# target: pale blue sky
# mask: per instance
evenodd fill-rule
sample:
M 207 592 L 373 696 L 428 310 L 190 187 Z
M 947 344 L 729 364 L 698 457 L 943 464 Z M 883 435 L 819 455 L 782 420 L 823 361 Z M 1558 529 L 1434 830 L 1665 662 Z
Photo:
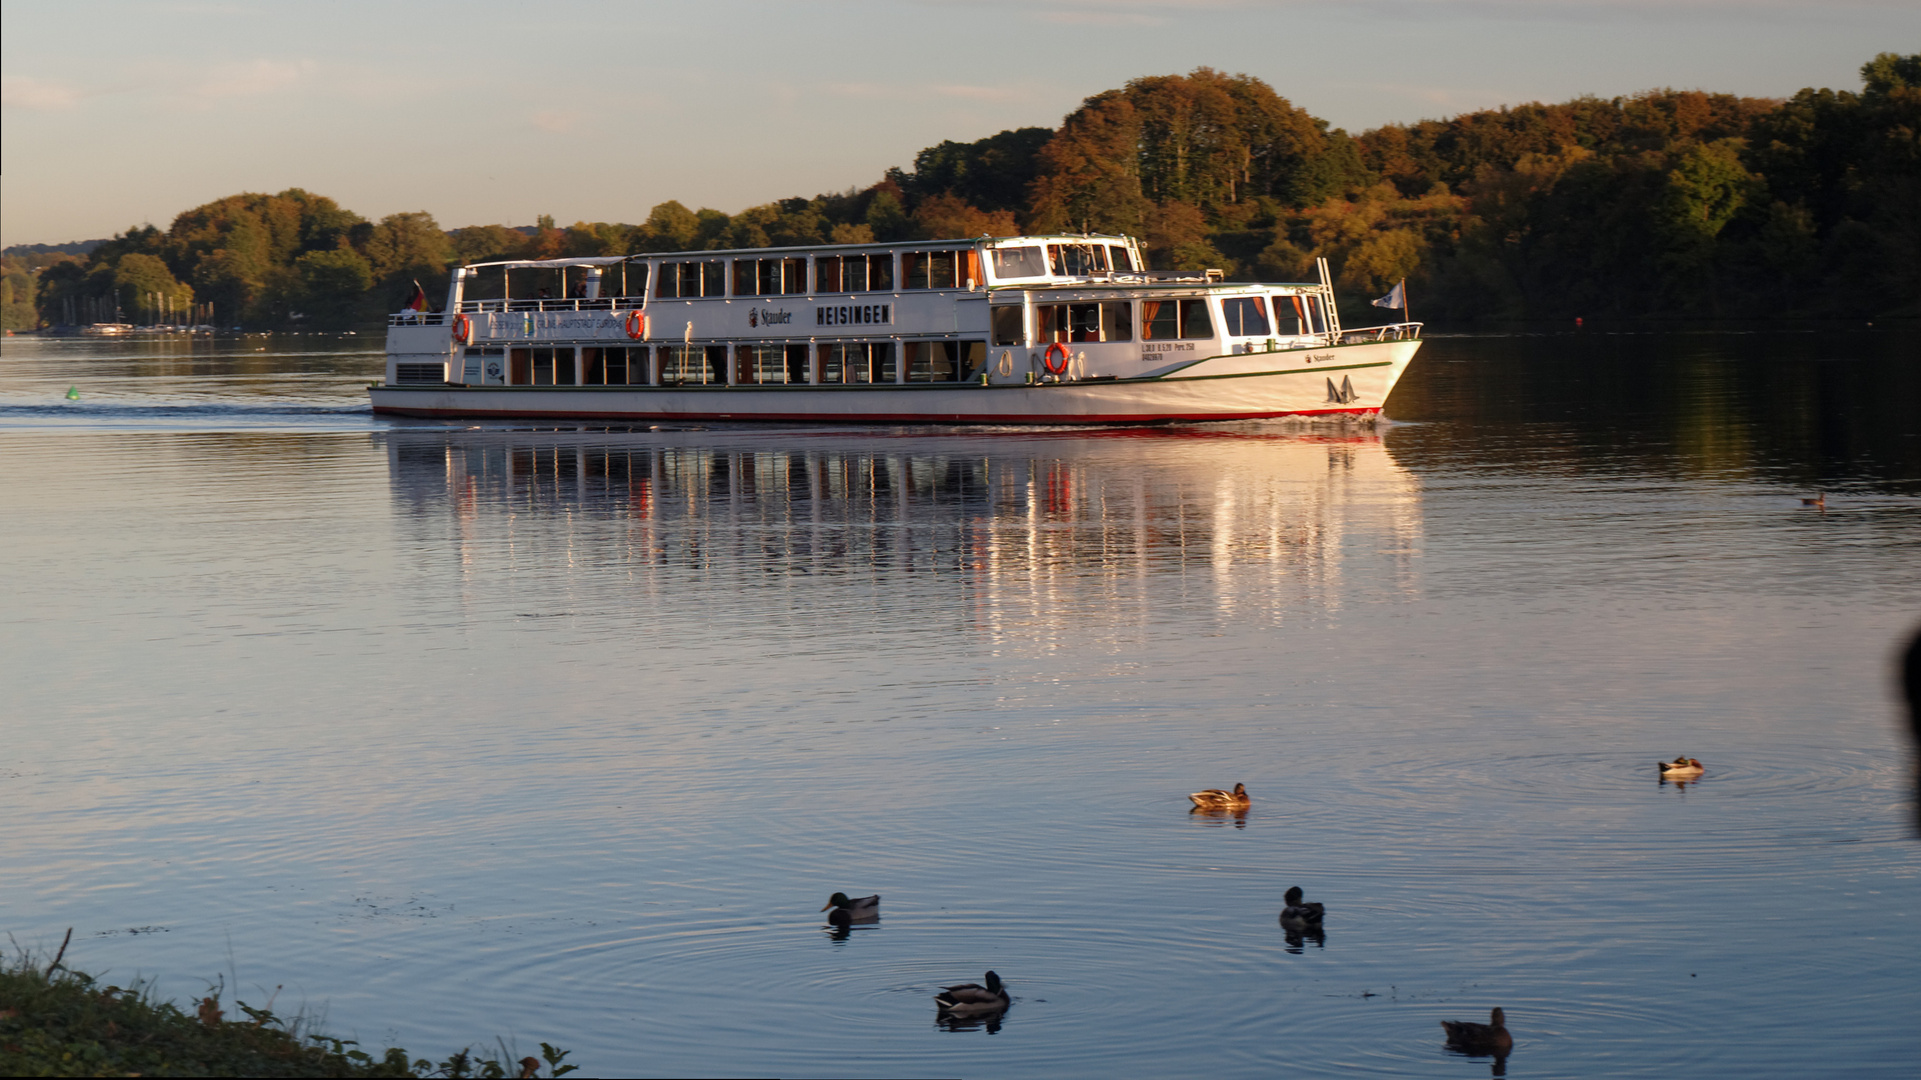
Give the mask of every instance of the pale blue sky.
M 1296 104 L 1351 131 L 1504 104 L 1675 87 L 1783 97 L 1806 85 L 1857 88 L 1857 68 L 1877 51 L 1921 51 L 1921 4 L 1910 0 L 1664 0 L 1355 0 L 821 0 L 811 3 L 464 2 L 458 3 L 133 3 L 9 0 L 0 9 L 5 106 L 0 132 L 0 243 L 98 238 L 146 221 L 165 227 L 178 212 L 229 193 L 307 187 L 369 217 L 425 208 L 447 227 L 479 223 L 529 224 L 541 212 L 561 220 L 636 221 L 666 198 L 731 211 L 776 198 L 866 185 L 940 139 L 972 140 L 1012 126 L 1054 125 L 1083 98 L 1141 75 L 1184 72 L 1201 65 L 1259 76 Z

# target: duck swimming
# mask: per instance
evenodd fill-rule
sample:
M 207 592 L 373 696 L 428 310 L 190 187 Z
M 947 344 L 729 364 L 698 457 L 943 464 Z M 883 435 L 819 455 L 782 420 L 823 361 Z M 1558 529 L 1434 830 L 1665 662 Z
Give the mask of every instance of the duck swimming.
M 1250 800 L 1243 783 L 1237 783 L 1231 792 L 1220 789 L 1210 789 L 1190 794 L 1189 798 L 1198 807 L 1209 809 L 1230 809 L 1249 806 Z
M 856 922 L 867 922 L 879 920 L 879 894 L 858 898 L 849 898 L 845 893 L 835 892 L 821 911 L 832 909 L 828 921 L 833 926 L 846 926 Z
M 1303 890 L 1297 886 L 1288 889 L 1284 895 L 1285 906 L 1279 916 L 1281 924 L 1293 928 L 1319 928 L 1324 920 L 1325 909 L 1323 903 L 1313 902 L 1303 902 Z
M 1011 998 L 996 972 L 990 970 L 985 973 L 986 986 L 970 983 L 946 987 L 935 998 L 939 1011 L 944 1015 L 956 1017 L 980 1016 L 1003 1011 L 1010 1005 Z
M 1444 1029 L 1448 1047 L 1471 1054 L 1491 1054 L 1502 1058 L 1510 1053 L 1513 1045 L 1512 1037 L 1505 1027 L 1503 1010 L 1498 1007 L 1491 1010 L 1491 1024 L 1444 1020 L 1440 1022 Z
M 1661 761 L 1657 763 L 1662 777 L 1668 779 L 1683 779 L 1697 777 L 1704 773 L 1704 768 L 1697 758 L 1678 757 L 1672 762 Z

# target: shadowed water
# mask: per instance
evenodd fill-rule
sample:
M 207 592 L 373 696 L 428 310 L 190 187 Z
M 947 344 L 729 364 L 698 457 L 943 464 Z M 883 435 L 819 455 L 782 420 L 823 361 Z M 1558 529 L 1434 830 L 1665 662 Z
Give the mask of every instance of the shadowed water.
M 1908 1074 L 1921 1054 L 1921 843 L 1910 834 L 1910 750 L 1897 739 L 1888 659 L 1921 615 L 1921 398 L 1913 335 L 1857 333 L 1490 335 L 1431 339 L 1376 430 L 1270 424 L 1113 431 L 766 428 L 551 429 L 377 422 L 360 392 L 380 362 L 353 338 L 218 339 L 197 343 L 6 340 L 0 363 L 0 480 L 6 739 L 0 746 L 0 928 L 37 947 L 75 927 L 74 965 L 184 996 L 223 975 L 243 1000 L 323 1011 L 331 1030 L 433 1053 L 497 1035 L 563 1044 L 594 1075 L 1487 1075 L 1495 1063 L 1446 1051 L 1438 1021 L 1508 1012 L 1511 1076 Z M 995 969 L 1015 998 L 999 1022 L 942 1027 L 931 995 Z M 880 922 L 833 933 L 817 909 L 834 890 L 883 895 Z M 1289 884 L 1329 907 L 1324 935 L 1289 937 L 1276 917 Z M 1245 781 L 1254 797 L 1245 815 L 1190 814 L 1186 792 Z M 1699 782 L 1661 784 L 1653 763 L 1685 753 L 1708 764 Z

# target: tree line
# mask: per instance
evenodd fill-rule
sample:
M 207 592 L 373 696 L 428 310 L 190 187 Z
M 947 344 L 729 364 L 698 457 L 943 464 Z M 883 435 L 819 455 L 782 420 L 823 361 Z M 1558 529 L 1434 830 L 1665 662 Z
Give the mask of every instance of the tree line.
M 1921 316 L 1921 55 L 1880 54 L 1861 67 L 1861 90 L 1804 89 L 1786 101 L 1677 90 L 1485 110 L 1349 135 L 1291 104 L 1260 79 L 1210 70 L 1141 78 L 1088 98 L 1055 129 L 1033 127 L 929 147 L 867 188 L 777 201 L 732 214 L 665 201 L 640 222 L 442 229 L 427 212 L 398 213 L 373 222 L 305 190 L 228 196 L 180 214 L 168 229 L 136 227 L 79 255 L 9 256 L 1 305 L 9 326 L 52 325 L 108 302 L 136 321 L 197 304 L 222 326 L 343 328 L 376 322 L 420 282 L 437 298 L 453 265 L 483 260 L 1005 235 L 1029 231 L 1122 232 L 1142 237 L 1155 268 L 1222 268 L 1230 279 L 1302 281 L 1327 257 L 1345 300 L 1361 303 L 1405 278 L 1421 318 Z

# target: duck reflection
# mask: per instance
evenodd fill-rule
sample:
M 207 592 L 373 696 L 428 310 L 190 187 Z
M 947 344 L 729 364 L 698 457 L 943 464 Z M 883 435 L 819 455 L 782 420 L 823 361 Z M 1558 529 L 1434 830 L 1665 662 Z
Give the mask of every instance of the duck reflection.
M 1246 804 L 1235 807 L 1214 807 L 1197 805 L 1188 810 L 1188 816 L 1202 824 L 1213 826 L 1223 826 L 1231 822 L 1236 829 L 1245 829 L 1250 808 Z
M 995 1013 L 982 1016 L 959 1016 L 941 1012 L 936 1018 L 936 1027 L 951 1032 L 984 1030 L 990 1035 L 999 1033 L 1002 1028 L 1005 1017 L 1005 1013 Z
M 1291 926 L 1283 924 L 1284 938 L 1286 945 L 1284 951 L 1296 955 L 1304 954 L 1306 946 L 1311 943 L 1314 947 L 1325 949 L 1327 934 L 1322 926 Z

